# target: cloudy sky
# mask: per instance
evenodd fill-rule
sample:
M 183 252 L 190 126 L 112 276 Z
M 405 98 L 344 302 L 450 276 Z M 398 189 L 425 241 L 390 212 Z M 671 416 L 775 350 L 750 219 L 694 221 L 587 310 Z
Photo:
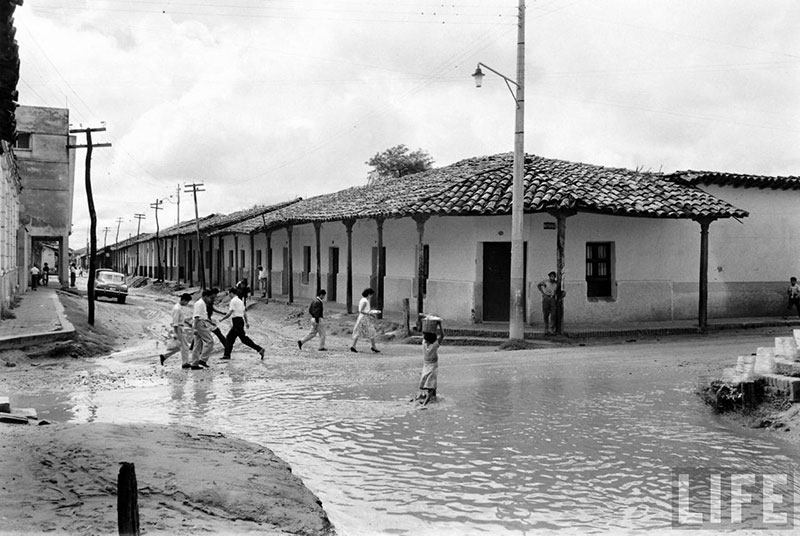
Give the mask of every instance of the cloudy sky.
M 154 201 L 166 198 L 159 219 L 162 227 L 178 221 L 177 191 L 181 190 L 180 221 L 194 217 L 190 196 L 182 191 L 185 183 L 202 182 L 206 191 L 198 195 L 201 216 L 325 193 L 366 183 L 369 157 L 399 143 L 429 152 L 438 167 L 471 157 L 513 150 L 514 100 L 501 79 L 489 73 L 478 91 L 470 76 L 479 60 L 514 79 L 517 23 L 517 0 L 119 0 L 27 0 L 14 15 L 21 58 L 20 104 L 68 108 L 73 127 L 106 125 L 107 132 L 94 135 L 94 142 L 110 142 L 114 147 L 94 150 L 92 172 L 100 246 L 106 226 L 111 244 L 120 218 L 120 240 L 136 232 L 135 213 L 146 213 L 141 232 L 155 232 Z M 773 175 L 800 175 L 800 13 L 794 0 L 616 0 L 528 0 L 526 23 L 526 153 L 608 166 L 667 171 L 697 169 Z M 83 181 L 85 152 L 77 154 L 76 191 L 71 248 L 85 246 L 89 220 Z

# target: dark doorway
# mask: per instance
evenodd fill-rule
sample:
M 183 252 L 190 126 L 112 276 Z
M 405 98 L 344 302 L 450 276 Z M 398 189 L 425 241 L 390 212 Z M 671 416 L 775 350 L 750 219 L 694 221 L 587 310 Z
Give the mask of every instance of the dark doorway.
M 337 282 L 339 271 L 339 247 L 329 247 L 329 263 L 327 279 L 327 299 L 330 301 L 337 301 Z
M 510 242 L 485 242 L 483 246 L 483 321 L 491 321 L 506 322 L 510 320 L 510 284 L 511 246 Z M 523 275 L 527 270 L 527 244 L 524 244 L 523 255 L 524 259 Z M 523 289 L 523 304 L 527 303 L 524 290 Z

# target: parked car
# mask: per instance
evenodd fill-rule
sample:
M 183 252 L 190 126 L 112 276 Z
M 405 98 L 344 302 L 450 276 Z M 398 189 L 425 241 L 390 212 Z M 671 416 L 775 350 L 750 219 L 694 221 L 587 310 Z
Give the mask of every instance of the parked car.
M 115 299 L 120 303 L 125 303 L 128 292 L 128 288 L 125 279 L 125 275 L 120 273 L 105 269 L 99 269 L 95 271 L 95 298 L 106 297 Z

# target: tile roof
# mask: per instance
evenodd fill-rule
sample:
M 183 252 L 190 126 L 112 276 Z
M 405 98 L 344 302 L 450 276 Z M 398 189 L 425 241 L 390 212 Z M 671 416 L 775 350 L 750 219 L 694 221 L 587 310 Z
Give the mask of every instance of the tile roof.
M 741 187 L 753 187 L 761 189 L 772 189 L 789 190 L 800 189 L 800 176 L 772 176 L 754 175 L 720 172 L 686 170 L 671 174 L 671 179 L 682 184 L 694 185 L 699 184 Z
M 448 166 L 404 177 L 382 179 L 368 186 L 360 186 L 303 200 L 260 217 L 244 220 L 225 229 L 226 232 L 249 233 L 290 224 L 382 217 L 405 217 L 417 214 L 442 215 L 484 215 L 507 214 L 511 212 L 513 154 L 504 154 L 466 159 Z M 564 209 L 615 215 L 664 218 L 740 218 L 749 214 L 689 184 L 671 180 L 662 174 L 584 164 L 527 155 L 525 160 L 524 205 L 526 213 Z

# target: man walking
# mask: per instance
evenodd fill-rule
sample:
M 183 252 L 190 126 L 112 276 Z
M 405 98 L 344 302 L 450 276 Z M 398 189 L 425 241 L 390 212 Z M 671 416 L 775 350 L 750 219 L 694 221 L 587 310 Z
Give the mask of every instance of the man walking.
M 236 288 L 230 288 L 229 293 L 231 297 L 229 304 L 229 310 L 221 319 L 221 321 L 231 317 L 232 326 L 226 337 L 226 342 L 224 352 L 222 359 L 231 360 L 231 354 L 236 338 L 240 339 L 242 343 L 258 352 L 263 361 L 265 350 L 249 338 L 246 334 L 245 327 L 249 328 L 249 323 L 244 304 Z
M 31 286 L 32 290 L 36 291 L 38 287 L 39 282 L 40 274 L 39 268 L 34 263 L 30 270 L 31 278 Z
M 558 288 L 556 272 L 552 271 L 548 273 L 548 279 L 542 281 L 537 284 L 538 289 L 542 295 L 542 307 L 545 335 L 551 335 L 555 333 L 558 310 L 557 296 Z
M 325 351 L 326 327 L 323 315 L 323 305 L 326 295 L 326 290 L 322 289 L 317 292 L 317 295 L 309 307 L 309 313 L 312 318 L 311 328 L 308 334 L 302 339 L 297 341 L 299 349 L 302 349 L 303 344 L 309 341 L 317 335 L 319 335 L 320 341 L 319 351 Z
M 187 306 L 191 300 L 191 295 L 187 293 L 183 293 L 180 297 L 179 302 L 175 304 L 172 310 L 172 320 L 171 325 L 177 346 L 160 355 L 160 364 L 163 366 L 166 359 L 175 353 L 180 352 L 182 360 L 182 368 L 185 369 L 191 368 L 189 357 L 189 344 L 185 330 L 186 330 L 185 319 L 183 308 Z
M 211 289 L 204 289 L 202 292 L 202 297 L 196 301 L 193 311 L 193 328 L 194 332 L 192 362 L 189 367 L 194 370 L 198 370 L 202 368 L 208 368 L 208 359 L 213 349 L 213 339 L 211 331 L 214 326 L 213 322 L 209 318 L 208 307 L 213 307 L 213 298 L 214 294 Z

